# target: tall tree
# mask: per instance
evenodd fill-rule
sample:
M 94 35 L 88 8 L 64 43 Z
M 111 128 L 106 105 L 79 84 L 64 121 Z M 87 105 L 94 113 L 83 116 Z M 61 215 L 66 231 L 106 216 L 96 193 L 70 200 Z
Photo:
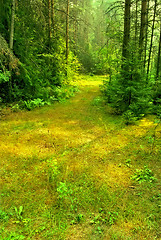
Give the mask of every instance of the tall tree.
M 12 0 L 12 10 L 11 21 L 10 36 L 10 40 L 9 45 L 11 50 L 13 50 L 13 45 L 14 31 L 14 26 L 15 12 L 15 0 Z
M 137 45 L 138 35 L 138 0 L 135 0 L 135 45 Z
M 51 27 L 52 25 L 52 21 L 51 8 L 52 8 L 51 5 L 51 0 L 48 0 L 48 24 L 49 38 L 49 50 L 51 46 L 52 29 Z
M 149 21 L 149 6 L 150 0 L 146 0 L 148 1 L 147 4 L 146 19 L 146 25 L 145 36 L 145 40 L 144 55 L 144 71 L 145 69 L 146 64 L 147 58 L 146 60 L 147 56 L 147 52 L 148 38 L 148 27 L 149 23 L 148 25 Z
M 54 0 L 51 0 L 51 10 L 52 18 L 51 16 L 52 21 L 52 25 L 53 33 L 55 32 L 55 14 L 54 7 L 55 3 Z
M 141 60 L 142 57 L 144 48 L 145 34 L 146 24 L 146 20 L 147 4 L 147 0 L 142 0 L 141 16 L 141 23 L 140 30 L 139 45 L 139 56 Z
M 128 49 L 130 37 L 130 14 L 131 0 L 125 0 L 125 4 L 124 19 L 124 33 L 123 40 L 122 55 L 123 59 L 124 59 L 128 58 L 129 54 L 129 49 Z
M 15 11 L 15 0 L 12 0 L 12 6 L 11 21 L 10 33 L 10 37 L 9 46 L 12 51 L 13 50 L 13 46 L 14 32 L 14 27 Z M 9 92 L 8 90 L 9 101 L 11 101 L 12 95 L 12 75 L 11 71 L 12 73 L 12 68 L 10 64 L 9 65 L 10 76 L 9 80 L 8 85 Z
M 69 50 L 69 0 L 67 0 L 67 4 L 66 17 L 66 62 L 68 66 L 68 62 Z

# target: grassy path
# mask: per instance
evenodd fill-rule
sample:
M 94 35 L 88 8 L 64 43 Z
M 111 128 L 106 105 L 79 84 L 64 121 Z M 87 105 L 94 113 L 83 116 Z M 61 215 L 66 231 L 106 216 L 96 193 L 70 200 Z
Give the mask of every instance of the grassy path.
M 75 240 L 84 239 L 90 240 L 101 239 L 161 239 L 160 230 L 160 202 L 161 198 L 160 179 L 160 143 L 161 128 L 157 127 L 154 143 L 154 132 L 155 126 L 153 117 L 144 118 L 135 125 L 126 127 L 121 117 L 112 115 L 110 108 L 103 104 L 99 96 L 99 86 L 102 82 L 103 77 L 84 77 L 77 82 L 81 91 L 73 98 L 64 103 L 45 107 L 28 112 L 11 113 L 0 120 L 0 226 L 0 239 L 8 240 L 13 239 L 60 239 Z M 147 180 L 140 184 L 131 180 L 131 176 L 135 174 L 136 169 L 144 169 L 145 164 L 148 169 L 140 173 L 142 179 Z M 157 180 L 151 183 L 153 173 Z

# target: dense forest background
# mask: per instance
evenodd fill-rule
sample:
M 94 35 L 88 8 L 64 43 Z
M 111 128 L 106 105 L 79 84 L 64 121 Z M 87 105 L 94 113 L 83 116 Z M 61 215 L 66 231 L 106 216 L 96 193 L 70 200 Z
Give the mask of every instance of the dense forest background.
M 161 59 L 160 55 L 161 49 L 161 34 L 160 3 L 155 0 L 137 0 L 133 1 L 129 0 L 121 1 L 85 0 L 77 1 L 79 0 L 26 0 L 22 1 L 18 0 L 0 0 L 0 102 L 30 101 L 35 99 L 39 99 L 39 103 L 43 101 L 51 101 L 57 99 L 63 85 L 69 85 L 71 79 L 76 78 L 78 73 L 107 75 L 107 82 L 105 82 L 102 90 L 106 100 L 110 105 L 116 109 L 117 113 L 123 113 L 127 119 L 133 119 L 138 118 L 151 111 L 160 115 L 161 109 L 159 106 L 161 99 Z

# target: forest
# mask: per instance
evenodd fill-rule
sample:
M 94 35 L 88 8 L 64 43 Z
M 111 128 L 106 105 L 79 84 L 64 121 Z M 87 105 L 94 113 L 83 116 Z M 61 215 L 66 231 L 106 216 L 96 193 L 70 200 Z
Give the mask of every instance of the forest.
M 103 91 L 107 101 L 113 107 L 120 113 L 124 113 L 125 117 L 129 120 L 141 117 L 150 111 L 160 115 L 160 68 L 161 29 L 160 18 L 160 4 L 156 1 L 145 0 L 141 2 L 137 1 L 131 2 L 130 0 L 125 2 L 115 1 L 94 1 L 90 0 L 86 1 L 33 1 L 18 1 L 1 0 L 0 29 L 0 54 L 1 58 L 0 67 L 0 90 L 1 102 L 11 102 L 22 101 L 19 106 L 24 105 L 24 101 L 34 100 L 41 103 L 46 101 L 49 102 L 56 98 L 61 87 L 70 83 L 70 80 L 80 73 L 98 75 L 107 75 L 108 82 L 104 84 Z
M 148 240 L 161 239 L 161 223 L 160 219 L 161 195 L 160 175 L 161 141 L 161 2 L 157 0 L 23 0 L 0 0 L 0 160 L 0 240 L 33 240 L 37 239 L 44 240 L 99 240 Z

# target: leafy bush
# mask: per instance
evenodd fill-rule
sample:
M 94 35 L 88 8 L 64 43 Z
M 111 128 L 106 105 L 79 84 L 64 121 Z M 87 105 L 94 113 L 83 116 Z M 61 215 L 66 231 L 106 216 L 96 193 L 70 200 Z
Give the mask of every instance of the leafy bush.
M 17 112 L 22 109 L 26 109 L 30 111 L 31 110 L 37 107 L 41 107 L 45 105 L 50 105 L 54 103 L 56 101 L 60 102 L 64 102 L 67 98 L 68 99 L 76 94 L 74 93 L 79 91 L 77 87 L 75 86 L 71 86 L 65 85 L 61 87 L 59 87 L 49 88 L 49 87 L 43 90 L 44 92 L 42 98 L 38 98 L 29 100 L 22 101 L 22 100 L 17 103 L 12 105 L 12 110 L 13 112 Z M 44 99 L 43 97 L 44 95 Z M 44 94 L 45 93 L 47 94 Z
M 78 92 L 78 88 L 73 86 L 68 86 L 66 85 L 62 87 L 56 87 L 54 91 L 53 92 L 55 98 L 60 102 L 62 102 L 69 98 L 74 96 L 75 92 Z
M 38 98 L 33 100 L 24 101 L 24 105 L 26 109 L 30 111 L 31 110 L 37 107 L 40 107 L 45 105 L 45 103 L 42 99 Z
M 156 177 L 155 179 L 154 175 L 150 169 L 149 170 L 147 166 L 144 166 L 144 169 L 136 169 L 136 171 L 134 175 L 130 177 L 132 178 L 131 179 L 136 181 L 139 182 L 140 185 L 141 183 L 146 181 L 147 182 L 152 182 L 156 180 Z

